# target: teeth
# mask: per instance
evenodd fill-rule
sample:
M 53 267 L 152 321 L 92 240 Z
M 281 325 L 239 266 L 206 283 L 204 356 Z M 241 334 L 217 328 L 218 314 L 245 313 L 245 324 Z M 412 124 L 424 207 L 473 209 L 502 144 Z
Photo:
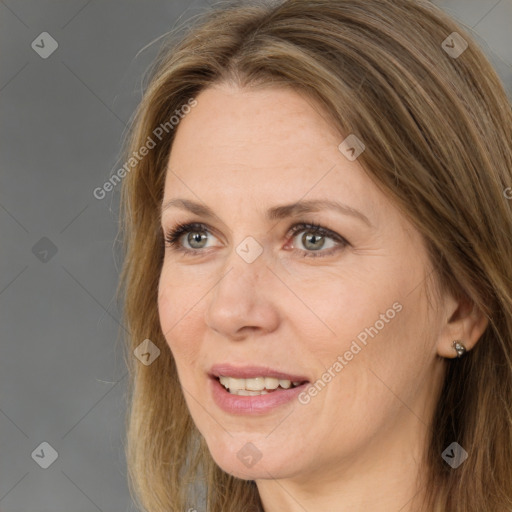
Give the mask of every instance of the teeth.
M 221 376 L 219 378 L 220 383 L 227 388 L 229 388 L 229 377 Z
M 290 380 L 273 378 L 274 377 L 259 377 L 244 379 L 242 379 L 224 376 L 220 376 L 219 379 L 220 383 L 233 394 L 244 396 L 256 396 L 262 394 L 267 394 L 270 390 L 274 390 L 279 387 L 286 389 L 300 385 L 300 382 L 291 382 Z
M 246 390 L 259 391 L 264 390 L 266 382 L 266 379 L 262 377 L 256 377 L 258 378 L 253 378 L 245 379 L 246 384 L 245 385 Z
M 277 389 L 277 388 L 279 385 L 279 381 L 277 378 L 267 377 L 265 379 L 265 387 L 268 389 Z
M 237 379 L 229 377 L 229 383 L 227 387 L 231 390 L 242 390 L 246 389 L 246 384 L 245 379 Z
M 235 390 L 229 393 L 235 394 L 241 396 L 257 396 L 265 394 L 268 394 L 268 391 L 264 390 L 260 391 L 253 391 L 243 389 L 239 390 Z

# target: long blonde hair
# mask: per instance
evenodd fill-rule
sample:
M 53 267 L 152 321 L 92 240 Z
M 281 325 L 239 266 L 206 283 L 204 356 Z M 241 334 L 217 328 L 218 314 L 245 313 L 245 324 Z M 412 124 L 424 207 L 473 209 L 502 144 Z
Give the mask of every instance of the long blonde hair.
M 125 258 L 119 289 L 124 301 L 124 322 L 130 332 L 127 347 L 131 401 L 127 417 L 127 458 L 132 494 L 148 512 L 182 511 L 199 507 L 191 496 L 195 482 L 204 485 L 210 512 L 263 511 L 255 483 L 235 478 L 217 467 L 189 414 L 177 376 L 175 364 L 160 327 L 157 306 L 158 281 L 165 251 L 159 218 L 167 162 L 176 128 L 169 119 L 211 84 L 229 80 L 243 87 L 283 85 L 305 92 L 323 107 L 342 134 L 356 133 L 367 147 L 358 159 L 375 183 L 389 196 L 423 235 L 440 284 L 458 295 L 468 297 L 486 316 L 490 323 L 475 348 L 454 364 L 450 361 L 434 420 L 428 452 L 428 510 L 471 512 L 512 510 L 512 203 L 503 192 L 512 185 L 512 111 L 501 81 L 469 33 L 443 12 L 426 0 L 289 0 L 270 3 L 223 3 L 198 16 L 184 34 L 178 31 L 166 40 L 151 72 L 146 91 L 135 116 L 126 148 L 128 158 L 151 140 L 155 143 L 123 178 L 121 198 L 122 237 L 125 244 Z M 469 460 L 454 471 L 441 459 L 441 452 L 455 440 L 469 453 Z M 160 349 L 160 356 L 149 366 L 139 363 L 132 351 L 147 337 Z M 455 45 L 452 33 L 456 32 L 469 44 L 461 55 L 448 53 Z

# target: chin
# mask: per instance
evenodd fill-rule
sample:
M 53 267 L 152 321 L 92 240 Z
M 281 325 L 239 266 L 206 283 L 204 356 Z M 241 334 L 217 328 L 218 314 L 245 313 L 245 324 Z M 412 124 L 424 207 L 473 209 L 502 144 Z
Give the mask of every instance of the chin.
M 225 443 L 213 442 L 213 445 L 207 444 L 211 455 L 215 462 L 223 471 L 241 479 L 247 480 L 251 480 L 275 478 L 285 478 L 291 476 L 290 460 L 294 460 L 294 455 L 287 453 L 276 453 L 275 448 L 269 449 L 271 456 L 265 455 L 265 449 L 260 450 L 256 447 L 257 441 L 253 442 L 240 439 L 231 439 Z M 295 473 L 297 469 L 297 465 L 295 460 L 293 467 Z

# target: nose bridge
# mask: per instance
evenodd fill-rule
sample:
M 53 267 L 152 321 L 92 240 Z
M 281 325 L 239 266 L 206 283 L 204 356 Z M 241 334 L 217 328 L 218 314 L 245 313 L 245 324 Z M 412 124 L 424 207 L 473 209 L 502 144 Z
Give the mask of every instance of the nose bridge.
M 261 285 L 265 272 L 269 272 L 267 265 L 266 251 L 261 243 L 251 236 L 246 236 L 242 241 L 234 245 L 225 263 L 225 271 L 222 278 L 218 284 L 219 289 L 235 287 L 234 295 L 242 294 L 244 291 L 250 292 L 249 296 L 244 294 L 244 299 L 257 295 L 259 285 Z
M 262 245 L 251 237 L 247 237 L 238 244 L 233 246 L 232 250 L 226 260 L 223 272 L 211 293 L 207 310 L 206 321 L 212 329 L 227 336 L 234 335 L 240 329 L 244 327 L 262 327 L 265 331 L 274 329 L 272 325 L 276 319 L 276 314 L 271 298 L 276 295 L 269 292 L 269 287 L 265 285 L 270 277 L 267 273 L 272 274 L 267 266 L 267 260 Z

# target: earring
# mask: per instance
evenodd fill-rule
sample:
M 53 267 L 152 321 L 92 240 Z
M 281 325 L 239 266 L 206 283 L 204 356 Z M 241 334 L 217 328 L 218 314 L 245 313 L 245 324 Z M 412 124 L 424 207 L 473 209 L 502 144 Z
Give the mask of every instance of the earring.
M 452 344 L 457 354 L 457 356 L 455 357 L 459 358 L 463 356 L 466 352 L 467 350 L 461 340 L 454 340 Z

